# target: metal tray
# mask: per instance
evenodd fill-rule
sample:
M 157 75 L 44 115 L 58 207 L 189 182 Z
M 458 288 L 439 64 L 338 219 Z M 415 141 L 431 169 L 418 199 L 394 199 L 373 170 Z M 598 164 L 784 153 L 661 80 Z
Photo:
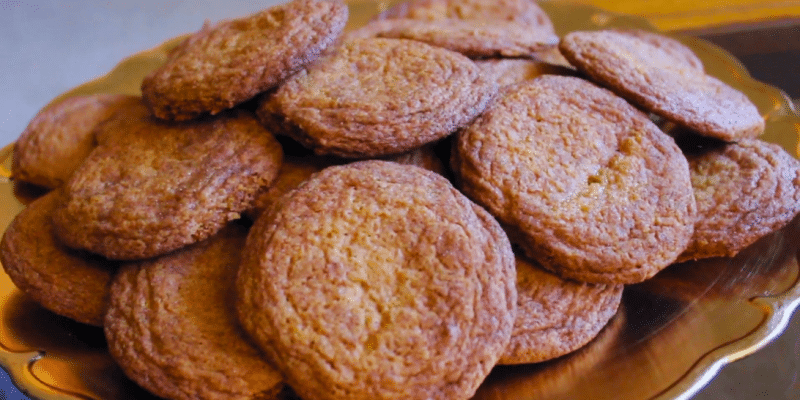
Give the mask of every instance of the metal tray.
M 621 310 L 595 341 L 575 353 L 545 363 L 496 368 L 476 394 L 477 399 L 673 399 L 690 397 L 715 376 L 722 366 L 756 351 L 782 333 L 800 301 L 798 258 L 800 254 L 800 217 L 785 228 L 758 241 L 734 258 L 719 258 L 673 265 L 644 283 L 626 287 Z M 152 397 L 127 379 L 108 354 L 101 329 L 85 326 L 47 312 L 17 290 L 6 275 L 0 271 L 0 363 L 23 392 L 36 399 L 123 399 Z M 779 144 L 796 155 L 800 121 L 786 95 L 774 87 L 753 80 L 740 63 L 725 51 L 698 38 L 678 37 L 701 57 L 708 72 L 749 95 L 766 119 L 768 128 L 762 138 Z M 125 59 L 106 75 L 69 91 L 58 97 L 97 92 L 138 94 L 141 77 L 164 61 L 168 51 L 182 39 L 176 38 Z M 614 27 L 632 27 L 654 30 L 645 20 L 609 13 L 593 7 L 557 2 L 541 2 L 561 34 L 574 30 Z M 17 213 L 41 191 L 9 180 L 12 145 L 0 150 L 0 230 L 4 230 Z M 360 25 L 388 4 L 370 1 L 350 2 L 351 16 L 349 27 Z

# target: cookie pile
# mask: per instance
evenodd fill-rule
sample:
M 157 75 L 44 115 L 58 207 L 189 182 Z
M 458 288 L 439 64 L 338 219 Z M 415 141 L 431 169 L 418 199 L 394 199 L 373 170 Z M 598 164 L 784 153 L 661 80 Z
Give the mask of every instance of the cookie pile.
M 140 96 L 97 95 L 71 98 L 40 111 L 14 146 L 13 179 L 53 189 L 18 214 L 0 241 L 0 262 L 15 284 L 38 303 L 57 314 L 104 329 L 110 353 L 128 377 L 159 398 L 270 399 L 470 398 L 495 365 L 535 363 L 566 355 L 589 343 L 617 313 L 625 285 L 645 281 L 675 262 L 734 255 L 764 235 L 785 226 L 800 210 L 800 163 L 777 146 L 758 140 L 765 122 L 746 96 L 705 73 L 701 61 L 677 40 L 649 32 L 614 30 L 574 32 L 558 38 L 547 15 L 531 0 L 412 0 L 387 9 L 362 28 L 344 33 L 348 8 L 336 0 L 294 0 L 246 17 L 206 25 L 173 50 L 165 64 L 144 79 Z

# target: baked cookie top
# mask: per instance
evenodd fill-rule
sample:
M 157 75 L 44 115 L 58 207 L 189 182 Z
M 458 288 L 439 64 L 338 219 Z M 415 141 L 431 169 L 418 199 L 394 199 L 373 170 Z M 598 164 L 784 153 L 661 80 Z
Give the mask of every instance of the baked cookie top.
M 143 105 L 139 104 L 119 113 L 98 127 L 106 141 L 94 150 L 66 184 L 62 204 L 53 217 L 56 235 L 70 247 L 87 250 L 114 259 L 133 259 L 146 258 L 165 253 L 210 236 L 231 220 L 239 218 L 241 212 L 251 207 L 257 193 L 270 184 L 277 174 L 282 158 L 282 150 L 279 143 L 256 119 L 251 113 L 239 110 L 197 120 L 176 123 L 156 120 Z
M 792 220 L 800 210 L 800 162 L 779 146 L 756 139 L 743 139 L 736 143 L 726 144 L 702 153 L 688 156 L 698 212 L 698 218 L 692 240 L 680 259 L 685 260 L 721 256 L 733 256 L 759 238 L 782 227 Z
M 554 27 L 549 17 L 534 0 L 499 0 L 490 2 L 479 0 L 411 0 L 401 2 L 378 14 L 375 20 L 388 19 L 408 18 L 426 21 L 432 21 L 448 19 L 473 20 L 477 21 L 507 23 L 511 22 L 521 24 L 530 27 L 541 27 L 547 29 L 554 33 Z
M 88 325 L 102 326 L 108 298 L 110 282 L 117 269 L 117 263 L 67 248 L 54 237 L 52 230 L 51 217 L 59 202 L 60 191 L 52 191 L 31 203 L 17 215 L 5 231 L 0 246 L 0 262 L 15 286 L 43 307 L 57 314 Z
M 500 88 L 510 85 L 523 82 L 544 75 L 567 75 L 572 76 L 576 75 L 575 70 L 561 65 L 556 65 L 546 62 L 531 59 L 513 58 L 493 58 L 474 61 L 483 70 L 484 74 L 494 79 Z
M 351 160 L 328 156 L 321 156 L 312 154 L 298 155 L 284 154 L 284 159 L 277 177 L 264 193 L 260 194 L 256 200 L 252 209 L 246 211 L 245 215 L 254 220 L 274 205 L 283 195 L 296 188 L 303 182 L 314 174 L 330 166 L 347 164 Z M 408 152 L 384 158 L 384 160 L 409 165 L 413 165 L 424 168 L 443 175 L 447 174 L 444 163 L 437 155 L 433 145 L 426 145 Z
M 642 113 L 614 94 L 579 78 L 549 75 L 511 87 L 470 126 L 458 134 L 452 161 L 461 189 L 474 200 L 483 205 L 505 225 L 512 240 L 518 242 L 530 258 L 560 275 L 582 281 L 602 283 L 633 283 L 647 279 L 671 263 L 684 249 L 692 233 L 695 216 L 695 204 L 686 159 L 672 138 L 662 132 Z
M 347 42 L 332 55 L 321 60 L 290 79 L 273 94 L 265 97 L 257 112 L 262 122 L 276 132 L 288 135 L 317 153 L 352 158 L 378 157 L 406 152 L 449 135 L 475 118 L 485 107 L 496 91 L 496 84 L 484 78 L 474 62 L 460 54 L 411 40 L 370 38 Z
M 127 376 L 155 395 L 171 399 L 226 398 L 271 400 L 283 387 L 281 375 L 266 362 L 262 354 L 248 339 L 238 324 L 234 308 L 234 282 L 247 230 L 233 223 L 208 240 L 149 261 L 125 264 L 111 284 L 109 305 L 104 328 L 110 353 Z
M 245 328 L 285 375 L 288 384 L 303 398 L 330 399 L 419 398 L 466 399 L 472 396 L 508 344 L 516 309 L 514 257 L 506 235 L 491 216 L 460 193 L 443 176 L 417 167 L 372 160 L 327 168 L 302 184 L 265 218 L 259 219 L 251 229 L 238 278 L 238 315 Z
M 455 51 L 471 58 L 496 57 L 530 57 L 545 49 L 555 46 L 559 39 L 546 28 L 528 28 L 515 23 L 501 24 L 494 24 L 468 20 L 450 19 L 428 21 L 406 18 L 398 19 L 374 20 L 363 27 L 346 34 L 345 41 L 371 37 L 406 39 L 418 41 Z
M 516 257 L 518 303 L 518 311 L 510 343 L 498 364 L 512 364 L 535 363 L 555 358 L 572 352 L 582 347 L 597 336 L 615 314 L 621 302 L 623 285 L 592 284 L 563 279 L 536 266 L 525 258 Z
M 22 181 L 49 188 L 59 187 L 67 180 L 69 176 L 88 155 L 95 146 L 93 130 L 97 124 L 110 117 L 117 108 L 139 101 L 138 97 L 118 94 L 97 94 L 70 97 L 42 109 L 31 121 L 14 144 L 12 163 L 12 175 L 15 180 Z
M 633 34 L 624 31 L 604 30 L 571 32 L 563 37 L 559 47 L 566 58 L 577 68 L 595 81 L 648 111 L 693 130 L 700 134 L 728 141 L 755 137 L 761 134 L 765 128 L 764 120 L 755 106 L 746 95 L 714 77 L 705 74 L 688 54 L 691 50 L 679 50 L 681 44 L 674 40 L 657 40 L 653 34 Z
M 375 19 L 359 30 L 355 35 L 403 38 L 418 40 L 460 52 L 471 57 L 508 56 L 528 56 L 540 50 L 557 45 L 558 39 L 549 17 L 534 0 L 503 0 L 490 2 L 477 0 L 422 0 L 402 2 L 377 15 Z
M 199 31 L 193 34 L 172 53 L 164 65 L 152 72 L 142 83 L 142 93 L 146 103 L 156 117 L 172 120 L 187 120 L 206 113 L 214 114 L 232 107 L 276 86 L 319 56 L 321 52 L 333 43 L 342 31 L 348 17 L 347 5 L 335 0 L 293 0 L 248 16 L 211 25 L 207 24 Z

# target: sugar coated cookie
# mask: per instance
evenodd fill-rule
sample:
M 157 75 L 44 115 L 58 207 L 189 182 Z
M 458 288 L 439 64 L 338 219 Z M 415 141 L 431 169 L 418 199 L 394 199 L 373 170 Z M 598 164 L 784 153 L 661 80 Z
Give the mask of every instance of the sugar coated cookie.
M 232 107 L 276 86 L 289 76 L 317 58 L 321 52 L 333 43 L 342 31 L 349 15 L 345 4 L 335 0 L 293 0 L 245 17 L 204 26 L 201 30 L 191 36 L 172 53 L 166 63 L 146 77 L 142 84 L 142 94 L 151 111 L 159 118 L 173 120 L 187 120 L 206 113 L 214 114 Z
M 645 115 L 614 94 L 579 78 L 548 75 L 512 87 L 470 126 L 458 134 L 452 161 L 460 186 L 465 193 L 484 206 L 504 224 L 512 240 L 519 244 L 530 258 L 560 275 L 582 281 L 602 283 L 632 283 L 647 279 L 671 263 L 685 248 L 692 233 L 696 208 L 686 159 L 672 138 L 661 131 Z
M 460 52 L 471 57 L 506 56 L 510 57 L 529 56 L 541 50 L 555 46 L 559 39 L 548 16 L 534 0 L 503 0 L 490 2 L 477 0 L 418 0 L 399 3 L 376 16 L 372 22 L 350 35 L 404 38 L 418 40 Z
M 110 131 L 107 142 L 96 148 L 66 184 L 62 204 L 53 217 L 56 235 L 70 247 L 88 250 L 108 258 L 125 260 L 146 258 L 165 253 L 211 236 L 229 221 L 240 217 L 241 212 L 251 207 L 257 195 L 274 180 L 282 159 L 282 151 L 278 141 L 247 111 L 233 111 L 193 121 L 175 123 L 158 120 L 151 116 L 143 105 L 139 104 L 103 123 L 101 129 Z
M 272 95 L 266 96 L 258 110 L 259 118 L 275 132 L 288 135 L 318 153 L 353 158 L 377 157 L 406 152 L 449 135 L 475 118 L 485 107 L 496 91 L 496 85 L 485 78 L 474 62 L 460 54 L 411 40 L 369 38 L 347 42 L 332 55 L 322 60 L 290 79 Z
M 498 364 L 517 364 L 541 362 L 565 355 L 582 347 L 598 335 L 616 313 L 621 301 L 623 285 L 592 284 L 563 279 L 538 267 L 523 257 L 516 257 L 517 274 L 518 308 L 515 324 L 510 343 Z
M 689 55 L 690 49 L 681 49 L 681 43 L 667 38 L 659 39 L 652 33 L 632 34 L 626 31 L 605 30 L 601 31 L 577 31 L 566 34 L 559 45 L 564 56 L 577 68 L 599 83 L 648 111 L 707 136 L 729 141 L 755 137 L 763 133 L 765 123 L 757 108 L 746 95 L 714 77 L 706 74 L 696 65 L 699 61 Z
M 260 218 L 250 231 L 238 279 L 238 316 L 245 328 L 285 375 L 287 382 L 303 399 L 427 398 L 432 399 L 466 399 L 472 396 L 503 352 L 509 340 L 516 309 L 515 269 L 511 245 L 495 219 L 465 197 L 440 175 L 417 167 L 382 161 L 364 161 L 324 169 L 283 199 L 269 218 Z
M 139 101 L 137 96 L 114 94 L 96 94 L 70 97 L 43 109 L 32 119 L 15 143 L 12 161 L 12 176 L 15 180 L 22 181 L 49 188 L 60 187 L 96 145 L 93 130 L 97 124 L 110 117 L 117 108 Z
M 117 269 L 117 263 L 68 248 L 59 242 L 54 236 L 52 230 L 51 217 L 59 202 L 60 191 L 53 191 L 29 204 L 12 222 L 5 231 L 0 246 L 0 260 L 6 273 L 20 290 L 42 306 L 55 313 L 88 325 L 102 326 L 108 299 L 109 287 L 111 280 Z
M 698 211 L 698 218 L 691 243 L 680 258 L 684 260 L 721 256 L 733 256 L 759 238 L 786 225 L 800 210 L 800 162 L 777 145 L 750 138 L 689 156 L 691 175 Z
M 267 363 L 259 350 L 250 342 L 239 326 L 234 309 L 234 282 L 247 230 L 232 224 L 213 237 L 171 254 L 148 261 L 126 264 L 115 278 L 110 290 L 110 300 L 104 329 L 111 355 L 130 378 L 155 395 L 170 399 L 274 399 L 283 386 L 281 375 Z

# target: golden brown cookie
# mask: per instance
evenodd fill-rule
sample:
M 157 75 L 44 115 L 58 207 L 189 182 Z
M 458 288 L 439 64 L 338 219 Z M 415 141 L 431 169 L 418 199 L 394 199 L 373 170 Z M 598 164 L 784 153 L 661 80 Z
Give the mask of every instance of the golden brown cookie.
M 689 49 L 680 51 L 680 42 L 654 39 L 655 34 L 639 35 L 612 30 L 597 31 L 577 31 L 565 35 L 559 46 L 563 54 L 569 61 L 593 80 L 610 89 L 646 110 L 704 135 L 728 141 L 756 137 L 764 131 L 764 120 L 755 106 L 746 95 L 721 81 L 704 73 L 688 55 Z
M 372 21 L 349 36 L 354 37 L 363 36 L 403 38 L 417 40 L 459 52 L 473 58 L 480 57 L 506 56 L 510 57 L 529 56 L 536 52 L 556 45 L 559 39 L 548 16 L 533 0 L 503 0 L 490 2 L 477 0 L 422 0 L 403 2 L 381 13 Z
M 213 237 L 171 254 L 149 261 L 126 264 L 113 281 L 104 329 L 110 353 L 126 375 L 150 392 L 160 397 L 171 399 L 273 399 L 283 386 L 281 375 L 266 362 L 262 354 L 248 339 L 239 326 L 234 309 L 234 282 L 247 230 L 232 223 Z
M 327 167 L 343 163 L 341 159 L 333 157 L 312 155 L 298 156 L 285 155 L 277 177 L 274 182 L 270 185 L 266 191 L 258 196 L 252 208 L 246 212 L 246 215 L 253 220 L 257 219 L 260 215 L 271 208 L 283 195 L 299 186 L 303 182 L 315 173 Z
M 408 18 L 426 21 L 433 21 L 447 19 L 456 19 L 486 22 L 515 23 L 531 28 L 536 27 L 548 28 L 554 35 L 554 27 L 549 17 L 534 0 L 498 0 L 490 2 L 479 0 L 411 0 L 401 2 L 385 10 L 375 17 L 376 20 L 387 19 Z
M 490 59 L 476 60 L 476 64 L 483 70 L 485 75 L 492 77 L 497 82 L 500 87 L 511 85 L 535 78 L 542 75 L 576 75 L 574 69 L 539 61 L 528 59 L 496 58 L 498 59 Z
M 579 78 L 549 75 L 512 87 L 469 127 L 459 133 L 452 160 L 453 168 L 465 193 L 484 206 L 505 225 L 512 240 L 520 244 L 528 256 L 549 270 L 576 280 L 600 283 L 633 283 L 647 279 L 674 261 L 688 243 L 694 226 L 695 204 L 686 159 L 672 138 L 662 132 L 645 115 L 614 94 Z
M 22 181 L 49 188 L 55 188 L 61 186 L 69 176 L 88 155 L 95 145 L 93 130 L 96 125 L 109 117 L 118 108 L 137 101 L 139 97 L 119 94 L 99 94 L 70 97 L 43 109 L 32 119 L 15 143 L 12 165 L 12 175 L 15 180 Z
M 286 193 L 294 189 L 311 176 L 329 166 L 346 164 L 349 160 L 335 157 L 310 154 L 294 155 L 285 154 L 284 159 L 277 177 L 264 193 L 259 195 L 252 209 L 245 212 L 248 217 L 254 220 L 268 209 Z M 408 165 L 413 165 L 424 168 L 443 175 L 446 174 L 445 165 L 435 152 L 433 145 L 426 145 L 409 152 L 394 156 L 386 157 L 385 160 Z
M 414 150 L 385 158 L 385 160 L 407 165 L 417 166 L 442 175 L 446 175 L 449 173 L 438 151 L 439 143 L 429 143 Z
M 65 185 L 63 203 L 53 216 L 56 235 L 68 246 L 93 252 L 112 259 L 133 259 L 146 258 L 165 253 L 211 236 L 229 221 L 239 218 L 241 212 L 251 207 L 255 197 L 276 177 L 282 158 L 282 151 L 278 141 L 247 111 L 232 111 L 197 120 L 177 123 L 161 121 L 151 116 L 142 104 L 115 115 L 97 128 L 111 132 L 106 143 L 97 147 Z
M 535 363 L 555 358 L 572 352 L 584 346 L 596 336 L 616 313 L 621 301 L 623 285 L 606 285 L 585 283 L 563 279 L 536 266 L 525 258 L 516 257 L 517 276 L 518 306 L 517 316 L 510 343 L 498 364 L 512 364 Z
M 337 0 L 293 0 L 245 17 L 206 26 L 190 37 L 172 53 L 166 63 L 146 77 L 142 84 L 143 97 L 153 113 L 159 118 L 173 120 L 187 120 L 206 113 L 214 114 L 233 107 L 280 84 L 286 78 L 317 58 L 321 52 L 334 42 L 344 28 L 348 15 L 347 6 Z
M 512 250 L 503 230 L 489 214 L 466 198 L 442 176 L 420 168 L 382 161 L 364 161 L 324 169 L 283 199 L 269 218 L 260 218 L 250 231 L 237 282 L 239 320 L 284 374 L 289 385 L 304 399 L 436 398 L 443 399 L 468 399 L 487 375 L 508 344 L 516 309 L 515 269 Z
M 681 260 L 697 259 L 719 256 L 733 256 L 759 238 L 786 225 L 800 210 L 800 162 L 779 146 L 755 139 L 743 139 L 736 143 L 726 144 L 689 157 L 690 170 L 698 209 L 698 216 L 692 241 L 684 253 L 680 256 Z
M 415 40 L 461 53 L 471 58 L 494 57 L 520 57 L 531 56 L 540 51 L 556 45 L 559 39 L 545 31 L 526 32 L 522 26 L 513 26 L 510 30 L 508 25 L 479 23 L 472 21 L 453 19 L 430 21 L 404 18 L 400 19 L 376 20 L 348 34 L 346 40 L 371 37 Z
M 53 191 L 31 203 L 17 215 L 6 230 L 0 243 L 0 260 L 6 273 L 20 290 L 45 308 L 55 313 L 82 323 L 97 326 L 102 326 L 108 298 L 110 282 L 117 269 L 117 263 L 95 256 L 67 248 L 54 237 L 52 230 L 51 217 L 58 204 L 60 191 Z
M 406 152 L 449 135 L 475 118 L 485 107 L 496 91 L 496 84 L 484 78 L 474 62 L 458 53 L 409 40 L 371 38 L 347 42 L 332 55 L 321 60 L 288 81 L 273 94 L 265 97 L 258 110 L 259 119 L 274 132 L 288 135 L 319 154 L 330 154 L 350 158 L 378 157 Z

